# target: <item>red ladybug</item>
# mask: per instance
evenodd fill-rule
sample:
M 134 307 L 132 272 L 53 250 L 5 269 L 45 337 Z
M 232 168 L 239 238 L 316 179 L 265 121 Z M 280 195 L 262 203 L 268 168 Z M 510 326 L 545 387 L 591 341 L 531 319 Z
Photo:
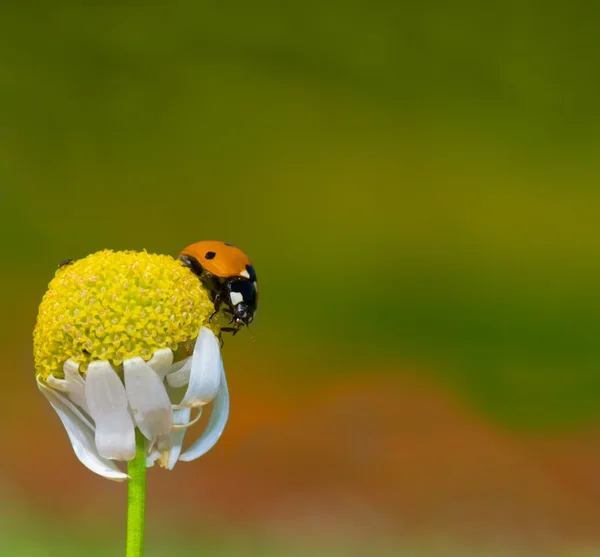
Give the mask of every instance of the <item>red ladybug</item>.
M 179 259 L 199 277 L 210 293 L 216 310 L 211 319 L 220 311 L 222 303 L 228 307 L 222 311 L 231 316 L 230 324 L 235 323 L 235 326 L 222 328 L 222 331 L 231 332 L 235 335 L 244 325 L 249 325 L 252 321 L 257 308 L 258 290 L 256 273 L 249 258 L 242 250 L 226 242 L 208 240 L 195 243 L 188 246 L 181 251 Z

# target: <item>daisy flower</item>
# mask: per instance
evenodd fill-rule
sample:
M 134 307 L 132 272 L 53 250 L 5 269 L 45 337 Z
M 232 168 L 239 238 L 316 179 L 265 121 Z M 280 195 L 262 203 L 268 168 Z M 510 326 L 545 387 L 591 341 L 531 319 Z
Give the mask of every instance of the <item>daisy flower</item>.
M 130 476 L 119 466 L 119 462 L 142 458 L 145 466 L 159 465 L 171 470 L 177 462 L 194 460 L 212 448 L 222 434 L 229 413 L 229 395 L 220 352 L 219 325 L 207 322 L 214 309 L 208 294 L 196 276 L 180 262 L 168 256 L 129 251 L 115 252 L 106 250 L 60 267 L 42 300 L 34 333 L 34 356 L 37 384 L 62 421 L 76 456 L 90 470 L 112 480 L 127 480 Z M 194 428 L 205 406 L 212 402 L 212 409 L 206 428 L 201 433 Z M 198 437 L 182 452 L 184 436 L 189 429 Z

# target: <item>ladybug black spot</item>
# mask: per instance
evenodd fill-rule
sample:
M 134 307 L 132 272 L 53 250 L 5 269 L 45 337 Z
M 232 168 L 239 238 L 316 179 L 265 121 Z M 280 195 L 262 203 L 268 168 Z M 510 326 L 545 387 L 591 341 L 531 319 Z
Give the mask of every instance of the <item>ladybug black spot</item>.
M 216 256 L 216 253 L 211 251 L 210 251 L 206 253 L 205 256 L 206 259 L 211 260 Z

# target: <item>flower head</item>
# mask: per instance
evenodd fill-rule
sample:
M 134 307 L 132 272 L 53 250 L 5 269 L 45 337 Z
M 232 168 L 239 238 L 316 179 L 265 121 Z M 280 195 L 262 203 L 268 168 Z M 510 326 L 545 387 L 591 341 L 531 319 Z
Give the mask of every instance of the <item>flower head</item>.
M 158 460 L 163 467 L 171 469 L 178 460 L 193 460 L 214 446 L 223 430 L 228 416 L 229 398 L 217 337 L 218 327 L 207 322 L 215 309 L 200 281 L 179 262 L 167 256 L 144 253 L 101 251 L 59 269 L 41 303 L 34 333 L 34 356 L 38 386 L 57 412 L 65 427 L 77 456 L 90 470 L 119 481 L 128 477 L 115 465 L 114 460 L 131 460 L 135 454 L 135 427 L 148 439 L 148 466 Z M 202 407 L 211 402 L 213 407 L 206 430 L 188 450 L 181 453 L 185 430 L 199 419 Z M 197 415 L 190 419 L 193 408 Z

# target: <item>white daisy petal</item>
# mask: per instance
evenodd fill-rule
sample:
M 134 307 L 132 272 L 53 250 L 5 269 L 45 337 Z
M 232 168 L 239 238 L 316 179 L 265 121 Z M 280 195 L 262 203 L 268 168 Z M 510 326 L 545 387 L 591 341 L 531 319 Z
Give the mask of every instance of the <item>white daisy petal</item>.
M 146 459 L 146 467 L 153 467 L 155 462 L 161 455 L 159 450 L 155 448 L 153 448 L 147 456 Z
M 172 371 L 167 374 L 166 378 L 167 382 L 171 387 L 178 388 L 186 386 L 189 382 L 192 364 L 192 359 L 190 356 L 183 365 L 178 367 L 178 369 L 174 370 L 175 366 L 172 366 Z
M 155 351 L 151 359 L 147 362 L 150 367 L 158 374 L 161 379 L 163 379 L 167 373 L 171 370 L 173 362 L 173 352 L 168 348 L 164 348 Z
M 202 415 L 202 407 L 196 407 L 197 415 L 191 420 L 187 422 L 174 424 L 173 426 L 173 430 L 187 429 L 199 421 Z
M 157 436 L 169 434 L 172 428 L 172 411 L 171 404 L 161 377 L 140 357 L 135 357 L 123 361 L 125 388 L 129 402 L 136 424 L 147 439 L 153 441 Z
M 223 368 L 219 342 L 212 331 L 206 327 L 202 327 L 195 344 L 192 360 L 190 377 L 188 387 L 183 399 L 178 407 L 193 407 L 209 403 L 216 395 L 219 388 L 219 384 Z
M 118 375 L 107 361 L 97 361 L 89 363 L 85 383 L 85 395 L 90 414 L 96 425 L 95 439 L 97 448 L 101 456 L 111 459 L 130 460 L 134 458 L 136 450 L 135 443 L 134 425 L 129 413 L 127 397 L 124 387 Z
M 174 366 L 172 366 L 171 370 L 167 375 L 167 382 L 169 386 L 174 388 L 185 387 L 190 381 L 190 374 L 192 371 L 192 359 L 190 356 L 182 365 L 177 368 Z
M 65 378 L 67 382 L 69 397 L 73 402 L 84 410 L 89 413 L 87 402 L 85 396 L 85 381 L 79 372 L 79 365 L 70 359 L 65 362 L 63 367 Z
M 46 379 L 46 383 L 49 387 L 67 394 L 73 403 L 74 403 L 88 413 L 87 404 L 85 398 L 85 382 L 79 371 L 79 365 L 69 359 L 65 363 L 63 367 L 65 376 L 64 379 L 55 378 L 51 373 Z
M 200 457 L 210 450 L 216 443 L 222 434 L 228 419 L 230 402 L 227 383 L 224 371 L 221 369 L 221 378 L 219 390 L 214 400 L 211 414 L 206 429 L 202 434 L 179 458 L 179 460 L 186 461 L 190 461 Z
M 118 469 L 114 463 L 101 457 L 97 450 L 94 438 L 93 426 L 65 396 L 46 386 L 38 377 L 38 387 L 50 403 L 57 413 L 66 430 L 75 453 L 79 460 L 90 470 L 109 479 L 120 481 L 126 480 L 129 476 Z
M 184 425 L 190 423 L 191 408 L 183 408 L 173 412 L 174 423 L 173 432 L 169 435 L 168 440 L 163 440 L 162 449 L 163 453 L 161 458 L 162 464 L 167 469 L 172 470 L 180 456 L 186 429 Z M 198 419 L 201 414 L 200 408 Z M 159 445 L 160 448 L 160 440 Z
M 171 369 L 168 373 L 173 373 L 180 370 L 181 369 L 189 363 L 191 366 L 191 356 L 189 356 L 172 364 Z
M 64 393 L 68 393 L 68 385 L 66 380 L 62 379 L 56 378 L 51 374 L 46 378 L 46 384 L 53 389 Z

